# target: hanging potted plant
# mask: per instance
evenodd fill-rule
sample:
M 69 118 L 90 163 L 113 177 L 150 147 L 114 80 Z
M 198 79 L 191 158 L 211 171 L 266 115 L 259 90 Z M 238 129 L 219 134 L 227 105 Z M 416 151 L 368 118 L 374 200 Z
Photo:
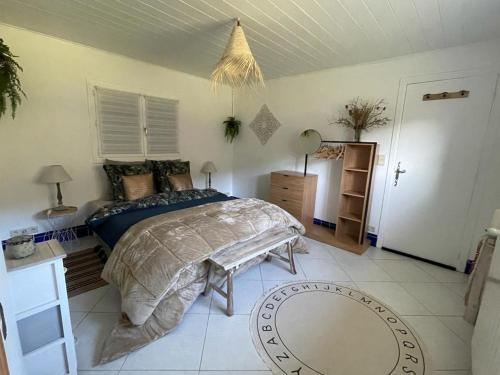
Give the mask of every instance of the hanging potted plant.
M 337 120 L 329 124 L 334 125 L 341 125 L 354 130 L 354 141 L 359 143 L 362 130 L 363 131 L 367 131 L 372 128 L 377 127 L 381 127 L 387 125 L 390 119 L 384 116 L 383 113 L 386 109 L 385 103 L 383 99 L 379 99 L 374 102 L 363 100 L 358 97 L 352 100 L 349 104 L 345 105 L 345 109 L 344 111 Z
M 230 143 L 232 143 L 239 133 L 241 122 L 241 121 L 236 119 L 234 116 L 230 116 L 222 123 L 225 127 L 224 131 L 226 140 Z
M 8 101 L 10 103 L 12 119 L 14 118 L 17 107 L 21 104 L 21 96 L 27 97 L 22 89 L 18 75 L 18 70 L 22 71 L 21 66 L 13 59 L 18 56 L 13 55 L 8 46 L 4 42 L 0 37 L 0 117 L 6 113 Z

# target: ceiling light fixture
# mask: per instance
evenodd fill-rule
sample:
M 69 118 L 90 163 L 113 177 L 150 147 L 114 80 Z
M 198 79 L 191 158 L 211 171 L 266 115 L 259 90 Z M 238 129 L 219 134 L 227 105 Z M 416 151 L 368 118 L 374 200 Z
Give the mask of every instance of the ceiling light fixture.
M 210 79 L 212 83 L 212 87 L 215 91 L 217 87 L 226 84 L 233 88 L 240 88 L 244 86 L 253 87 L 264 87 L 263 75 L 251 51 L 247 41 L 239 19 L 237 19 L 224 52 L 211 75 Z

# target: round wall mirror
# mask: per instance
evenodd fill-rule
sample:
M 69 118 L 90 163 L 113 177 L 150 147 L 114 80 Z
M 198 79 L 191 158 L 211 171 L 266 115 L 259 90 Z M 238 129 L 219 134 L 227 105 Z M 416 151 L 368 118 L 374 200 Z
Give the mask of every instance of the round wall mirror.
M 314 129 L 307 129 L 300 133 L 299 140 L 300 153 L 304 154 L 311 154 L 318 150 L 322 142 L 322 138 L 320 133 Z

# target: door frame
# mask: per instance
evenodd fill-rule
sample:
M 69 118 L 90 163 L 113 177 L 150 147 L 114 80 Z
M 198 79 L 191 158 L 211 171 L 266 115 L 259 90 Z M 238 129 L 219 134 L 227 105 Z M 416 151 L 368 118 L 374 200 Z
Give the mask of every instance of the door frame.
M 496 93 L 498 82 L 498 72 L 495 70 L 478 68 L 466 70 L 428 74 L 406 77 L 400 79 L 397 98 L 395 115 L 390 143 L 390 149 L 385 181 L 380 218 L 379 232 L 377 240 L 377 247 L 384 247 L 384 235 L 387 230 L 388 213 L 387 202 L 389 201 L 391 193 L 391 186 L 393 182 L 393 172 L 397 166 L 397 156 L 399 141 L 408 85 L 422 83 L 442 81 L 446 80 L 482 76 L 490 76 L 495 82 L 495 86 L 489 109 L 485 134 L 482 141 L 482 150 L 477 168 L 477 174 L 481 171 L 494 145 L 486 141 L 493 135 L 494 128 L 492 124 L 491 117 L 493 106 L 495 102 Z M 466 220 L 466 227 L 464 231 L 464 238 L 468 238 L 464 244 L 457 258 L 455 266 L 458 271 L 464 271 L 472 246 L 472 242 L 474 239 L 474 232 L 479 216 L 480 200 L 484 185 L 479 179 L 476 179 L 473 190 Z
M 5 375 L 9 375 L 9 368 L 8 366 L 6 354 L 4 346 L 3 337 L 0 337 L 0 374 Z

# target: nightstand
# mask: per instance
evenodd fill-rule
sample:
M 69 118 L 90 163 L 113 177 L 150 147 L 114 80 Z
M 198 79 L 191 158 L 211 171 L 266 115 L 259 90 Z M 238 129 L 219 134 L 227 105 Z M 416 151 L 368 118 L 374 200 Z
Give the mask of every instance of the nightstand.
M 50 240 L 36 245 L 36 250 L 33 255 L 20 259 L 6 259 L 9 287 L 13 291 L 15 316 L 22 349 L 24 366 L 28 375 L 77 374 L 75 349 L 70 317 L 64 272 L 63 260 L 66 254 L 58 241 Z
M 78 210 L 78 208 L 74 206 L 67 206 L 62 209 L 53 208 L 44 210 L 42 214 L 46 217 L 50 227 L 51 233 L 46 240 L 55 239 L 61 242 L 76 240 L 77 236 L 73 228 L 74 221 Z

